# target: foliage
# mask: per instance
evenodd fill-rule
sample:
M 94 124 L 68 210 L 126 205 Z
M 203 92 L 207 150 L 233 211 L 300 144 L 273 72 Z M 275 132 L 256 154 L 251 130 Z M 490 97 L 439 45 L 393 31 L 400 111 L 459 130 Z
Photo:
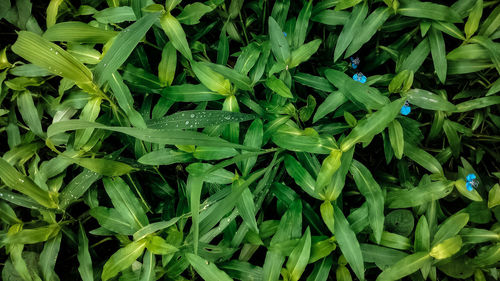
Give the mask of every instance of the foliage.
M 500 168 L 500 95 L 500 7 L 497 1 L 469 0 L 423 2 L 411 0 L 362 1 L 358 0 L 252 0 L 209 0 L 205 2 L 134 0 L 31 1 L 27 0 L 0 0 L 0 24 L 2 31 L 0 63 L 0 259 L 3 280 L 105 280 L 399 280 L 451 280 L 456 279 L 497 280 L 500 257 Z

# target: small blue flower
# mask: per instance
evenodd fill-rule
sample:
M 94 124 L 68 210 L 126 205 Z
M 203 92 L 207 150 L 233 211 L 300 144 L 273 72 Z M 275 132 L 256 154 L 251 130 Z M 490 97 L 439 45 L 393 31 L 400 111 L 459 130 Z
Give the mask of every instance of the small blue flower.
M 357 56 L 356 58 L 350 57 L 351 63 L 352 68 L 355 69 L 357 68 L 360 63 L 360 60 Z
M 357 73 L 353 75 L 353 80 L 356 81 L 363 83 L 365 83 L 367 80 L 366 76 L 362 75 L 364 74 L 360 72 Z
M 466 177 L 466 180 L 469 182 L 474 180 L 476 179 L 476 175 L 472 173 L 470 175 L 469 173 Z
M 473 189 L 472 184 L 469 182 L 467 182 L 466 185 L 466 187 L 468 191 L 472 191 Z
M 479 183 L 475 174 L 471 173 L 466 176 L 466 187 L 468 191 L 471 191 L 479 185 Z
M 287 33 L 285 32 L 283 32 L 284 36 L 287 37 Z
M 400 113 L 405 116 L 406 116 L 411 112 L 411 108 L 409 103 L 407 100 L 401 109 L 400 112 Z

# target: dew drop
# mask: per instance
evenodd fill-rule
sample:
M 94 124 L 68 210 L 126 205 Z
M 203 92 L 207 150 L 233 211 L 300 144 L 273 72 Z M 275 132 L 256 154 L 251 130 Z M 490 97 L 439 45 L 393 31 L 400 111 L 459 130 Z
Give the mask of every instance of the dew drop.
M 19 182 L 24 183 L 24 180 L 23 179 L 19 179 L 18 178 Z
M 190 117 L 193 118 L 195 117 L 195 114 L 191 114 Z
M 50 48 L 50 51 L 53 51 L 53 48 Z
M 59 54 L 56 50 L 55 54 L 58 55 Z
M 183 117 L 186 115 L 183 113 L 180 115 Z
M 190 128 L 194 127 L 192 126 L 194 125 L 190 125 Z
M 189 121 L 187 121 L 186 120 L 185 125 L 188 125 L 189 123 Z

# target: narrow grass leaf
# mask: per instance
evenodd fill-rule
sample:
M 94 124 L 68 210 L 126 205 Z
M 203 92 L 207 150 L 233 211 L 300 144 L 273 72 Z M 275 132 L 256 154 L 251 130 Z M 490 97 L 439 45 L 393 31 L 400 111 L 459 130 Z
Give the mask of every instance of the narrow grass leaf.
M 387 194 L 386 201 L 389 208 L 404 208 L 415 207 L 428 202 L 442 198 L 446 196 L 452 192 L 453 188 L 452 183 L 448 183 L 439 181 L 438 182 L 434 182 L 418 187 L 410 189 L 396 189 L 388 192 Z
M 187 253 L 186 258 L 196 271 L 204 280 L 209 281 L 229 281 L 234 280 L 228 276 L 225 272 L 221 270 L 213 263 L 209 262 L 198 256 L 193 254 Z
M 447 6 L 433 3 L 429 2 L 411 1 L 401 1 L 401 5 L 397 11 L 397 13 L 408 17 L 425 18 L 440 21 L 455 23 L 461 23 L 462 20 L 459 14 L 454 10 Z
M 4 159 L 0 158 L 0 178 L 3 182 L 3 183 L 9 187 L 26 195 L 40 204 L 45 207 L 50 208 L 56 208 L 57 204 L 50 195 L 47 191 L 42 189 L 37 185 L 28 177 L 24 175 L 19 172 Z
M 434 66 L 435 70 L 440 81 L 444 84 L 446 79 L 447 65 L 446 57 L 445 42 L 441 32 L 433 27 L 431 27 L 429 31 L 429 36 L 428 34 L 430 48 Z
M 417 252 L 402 259 L 382 272 L 376 279 L 378 281 L 391 281 L 400 279 L 415 272 L 427 263 L 427 261 L 431 259 L 430 255 L 426 252 Z
M 363 27 L 362 25 L 368 12 L 368 6 L 364 3 L 354 7 L 349 19 L 345 24 L 338 38 L 334 53 L 334 62 L 338 60 L 351 43 L 355 36 L 359 36 L 358 35 Z
M 360 280 L 365 280 L 364 275 L 364 266 L 363 257 L 360 246 L 355 234 L 352 230 L 348 222 L 340 209 L 334 204 L 335 236 L 338 242 L 340 248 L 347 261 L 352 269 L 356 275 Z
M 144 239 L 140 241 L 135 241 L 120 249 L 112 255 L 104 265 L 101 277 L 103 281 L 106 281 L 116 276 L 120 272 L 126 269 L 131 266 L 134 261 L 141 256 L 144 251 L 146 244 L 146 240 Z
M 175 48 L 186 58 L 191 61 L 192 59 L 192 55 L 191 50 L 187 41 L 186 35 L 181 25 L 177 19 L 170 14 L 170 12 L 168 12 L 162 16 L 160 21 L 163 29 L 172 43 Z
M 290 281 L 299 281 L 307 265 L 310 256 L 311 248 L 311 233 L 308 227 L 305 232 L 305 233 L 291 253 L 286 264 L 286 267 L 290 276 Z
M 81 224 L 79 224 L 78 239 L 78 250 L 77 257 L 79 264 L 78 270 L 83 281 L 92 281 L 94 280 L 93 276 L 92 261 L 89 251 L 88 239 L 85 233 L 85 230 Z
M 278 62 L 287 63 L 290 57 L 290 51 L 288 42 L 286 39 L 280 26 L 273 17 L 269 17 L 269 33 L 271 45 L 271 49 Z
M 389 8 L 380 7 L 373 11 L 364 21 L 362 25 L 363 26 L 359 34 L 356 34 L 352 42 L 346 50 L 345 57 L 349 57 L 355 53 L 366 43 L 370 40 L 384 23 L 389 17 L 391 12 Z
M 76 43 L 106 43 L 120 33 L 118 32 L 94 27 L 82 22 L 70 21 L 59 23 L 48 28 L 43 34 L 43 38 L 50 41 L 58 41 Z
M 342 142 L 340 145 L 340 147 L 343 152 L 347 151 L 353 147 L 356 143 L 364 141 L 370 139 L 375 135 L 381 132 L 386 128 L 389 123 L 393 121 L 399 112 L 404 103 L 404 99 L 398 99 L 388 104 L 383 107 L 378 111 L 372 114 L 365 119 L 359 121 L 357 125 Z
M 149 13 L 144 16 L 128 27 L 122 30 L 115 39 L 103 58 L 97 65 L 94 70 L 95 80 L 98 85 L 102 85 L 126 60 L 151 27 L 159 17 L 160 13 Z
M 86 83 L 91 83 L 93 76 L 89 69 L 63 49 L 57 45 L 48 41 L 40 36 L 34 33 L 26 31 L 20 31 L 16 43 L 12 46 L 12 50 L 17 54 L 32 63 L 46 69 L 52 73 L 77 82 Z
M 369 219 L 376 243 L 380 243 L 384 226 L 384 197 L 380 187 L 373 177 L 370 171 L 362 164 L 355 160 L 351 164 L 350 173 L 351 173 L 358 188 L 361 193 L 366 199 L 368 205 Z

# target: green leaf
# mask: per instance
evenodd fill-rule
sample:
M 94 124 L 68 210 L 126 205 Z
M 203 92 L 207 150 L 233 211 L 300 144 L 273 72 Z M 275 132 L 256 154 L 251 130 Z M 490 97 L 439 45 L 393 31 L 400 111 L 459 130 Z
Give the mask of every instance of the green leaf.
M 57 236 L 60 230 L 60 226 L 56 223 L 50 225 L 29 229 L 24 229 L 20 231 L 13 234 L 7 235 L 4 242 L 10 244 L 36 244 L 42 242 L 44 242 Z
M 442 198 L 448 195 L 453 189 L 452 183 L 447 183 L 439 181 L 420 186 L 412 189 L 399 189 L 393 190 L 387 193 L 386 201 L 390 209 L 391 208 L 405 208 L 418 206 L 425 203 Z
M 393 120 L 388 126 L 388 133 L 390 142 L 394 152 L 394 154 L 396 158 L 401 159 L 403 154 L 404 148 L 404 138 L 403 129 L 401 125 L 397 120 Z
M 94 70 L 95 80 L 98 85 L 102 85 L 126 60 L 151 27 L 156 21 L 160 15 L 160 13 L 149 13 L 144 16 L 128 27 L 122 30 L 114 40 L 111 46 L 101 61 L 96 66 Z
M 243 144 L 250 147 L 261 148 L 263 141 L 263 123 L 261 119 L 255 119 L 251 124 L 246 133 L 245 138 Z M 251 157 L 243 161 L 241 165 L 242 165 L 241 170 L 243 176 L 247 176 L 255 165 L 257 160 L 257 156 Z M 241 154 L 246 154 L 247 152 L 245 151 Z
M 48 70 L 49 72 L 80 83 L 92 83 L 93 76 L 89 69 L 63 49 L 57 45 L 48 41 L 40 36 L 31 32 L 25 31 L 20 31 L 16 43 L 10 48 L 18 55 L 32 63 Z
M 177 19 L 170 14 L 170 12 L 168 12 L 162 16 L 160 20 L 161 25 L 164 31 L 175 48 L 186 58 L 191 61 L 193 59 L 192 56 L 191 50 L 187 41 L 185 32 Z
M 460 179 L 455 181 L 455 186 L 457 190 L 458 191 L 465 197 L 471 200 L 476 201 L 483 201 L 483 200 L 480 194 L 475 189 L 471 191 L 467 190 L 466 186 L 466 182 L 462 179 Z
M 339 91 L 335 91 L 330 94 L 318 108 L 313 118 L 313 123 L 314 123 L 321 119 L 328 114 L 335 111 L 340 106 L 348 101 L 346 97 Z
M 205 260 L 198 256 L 193 254 L 187 253 L 186 258 L 196 271 L 204 280 L 209 281 L 229 281 L 233 279 L 228 276 L 225 272 L 217 268 L 215 264 Z
M 383 131 L 389 123 L 393 121 L 399 112 L 404 103 L 404 99 L 398 99 L 386 105 L 376 112 L 358 122 L 358 124 L 349 134 L 342 142 L 340 145 L 341 150 L 344 152 L 352 148 L 356 143 L 365 141 L 371 139 L 375 135 Z M 406 144 L 405 147 L 406 150 Z
M 432 23 L 432 27 L 451 36 L 460 40 L 464 40 L 466 39 L 461 30 L 452 23 L 448 22 L 440 21 L 433 21 Z
M 165 117 L 151 120 L 147 122 L 148 127 L 154 129 L 176 129 L 174 130 L 185 129 L 202 128 L 217 125 L 224 125 L 232 123 L 236 123 L 254 119 L 253 115 L 236 112 L 232 112 L 216 110 L 190 110 L 186 111 L 180 111 Z
M 314 40 L 302 45 L 296 49 L 292 51 L 291 56 L 289 68 L 293 68 L 304 62 L 308 61 L 309 60 L 311 56 L 315 54 L 319 48 L 322 42 L 320 39 L 316 39 Z
M 153 237 L 146 238 L 147 242 L 146 246 L 147 250 L 157 255 L 168 255 L 174 253 L 178 251 L 178 248 L 175 247 L 167 243 L 164 239 L 159 236 L 151 236 Z
M 186 5 L 182 11 L 177 17 L 177 19 L 180 23 L 188 25 L 194 25 L 199 23 L 201 18 L 202 17 L 213 10 L 213 8 L 199 2 L 194 2 L 196 3 Z
M 425 109 L 431 110 L 450 111 L 454 111 L 458 108 L 446 100 L 442 97 L 425 90 L 419 89 L 413 89 L 407 92 L 408 96 L 407 97 L 410 103 Z
M 98 221 L 99 225 L 100 225 L 108 230 L 115 232 L 119 234 L 128 235 L 132 235 L 135 230 L 132 222 L 126 219 L 120 212 L 113 208 L 97 207 L 89 211 L 90 215 L 94 217 Z
M 388 18 L 389 18 L 391 11 L 389 8 L 380 7 L 373 11 L 363 22 L 361 31 L 357 34 L 355 36 L 352 42 L 347 49 L 345 56 L 346 57 L 350 56 L 357 52 L 361 47 L 371 39 Z
M 368 6 L 364 3 L 354 7 L 349 19 L 345 24 L 338 38 L 334 53 L 334 62 L 338 60 L 351 43 L 355 36 L 357 36 L 361 31 L 363 27 L 363 21 L 364 21 L 368 11 Z
M 322 192 L 325 187 L 330 183 L 335 172 L 339 169 L 341 165 L 341 161 L 342 151 L 335 149 L 330 152 L 330 153 L 323 161 L 315 183 L 315 189 L 316 193 Z
M 202 133 L 190 131 L 172 130 L 164 130 L 148 129 L 124 127 L 112 127 L 96 123 L 78 120 L 71 120 L 69 121 L 63 121 L 52 124 L 47 130 L 47 136 L 50 142 L 50 138 L 65 131 L 89 128 L 96 128 L 123 133 L 144 141 L 161 144 L 184 145 L 201 145 L 223 147 L 230 147 L 246 149 L 251 151 L 255 151 L 255 148 L 249 148 L 245 146 L 230 143 L 217 137 L 211 137 Z
M 434 236 L 432 243 L 433 247 L 441 243 L 447 239 L 452 237 L 458 234 L 462 228 L 466 225 L 469 220 L 469 213 L 461 213 L 459 214 L 455 214 L 447 218 L 439 227 L 437 231 Z
M 78 241 L 78 252 L 77 256 L 79 263 L 78 270 L 83 281 L 92 281 L 94 280 L 93 276 L 92 261 L 89 251 L 88 240 L 86 235 L 85 230 L 81 224 L 79 224 Z
M 410 70 L 414 72 L 414 73 L 417 72 L 422 65 L 424 61 L 428 56 L 430 51 L 429 41 L 428 40 L 426 36 L 415 48 L 414 48 L 410 54 L 401 64 L 399 68 L 399 71 L 404 70 Z
M 224 96 L 210 90 L 201 84 L 197 85 L 187 84 L 183 84 L 185 85 L 172 86 L 164 88 L 161 93 L 163 97 L 174 101 L 183 102 L 193 102 L 212 101 L 222 99 L 224 98 Z
M 210 63 L 206 64 L 213 70 L 218 73 L 222 75 L 232 83 L 238 88 L 247 91 L 252 91 L 253 89 L 251 80 L 245 75 L 236 70 L 236 68 L 234 69 L 229 68 L 222 65 Z
M 111 199 L 113 204 L 117 210 L 132 226 L 133 230 L 137 231 L 148 224 L 148 219 L 140 203 L 135 196 L 126 183 L 121 178 L 118 177 L 114 178 L 104 178 L 103 182 L 106 192 Z
M 161 83 L 165 86 L 171 86 L 172 83 L 175 77 L 176 68 L 177 62 L 177 55 L 176 50 L 172 43 L 170 42 L 163 47 L 161 60 L 158 66 L 158 76 Z
M 411 1 L 405 0 L 407 1 L 401 1 L 401 5 L 397 11 L 397 13 L 408 17 L 425 18 L 440 21 L 455 23 L 461 23 L 462 21 L 460 15 L 453 9 L 447 6 L 433 3 L 429 2 Z
M 445 259 L 453 255 L 459 251 L 461 249 L 462 245 L 462 238 L 458 235 L 455 236 L 450 238 L 449 238 L 438 244 L 433 247 L 430 252 L 429 255 L 436 259 L 440 260 L 441 259 Z
M 142 228 L 133 234 L 134 240 L 140 240 L 150 234 L 164 229 L 169 227 L 175 224 L 179 219 L 178 216 L 167 221 L 162 221 L 149 224 L 146 226 Z
M 429 43 L 432 57 L 435 70 L 440 81 L 444 84 L 446 79 L 447 65 L 446 57 L 445 42 L 441 32 L 435 28 L 431 26 L 429 33 Z
M 131 266 L 136 259 L 141 256 L 144 251 L 146 244 L 146 240 L 145 239 L 138 241 L 132 242 L 123 248 L 120 249 L 112 255 L 104 265 L 101 277 L 103 281 L 107 281 L 115 276 L 120 272 L 126 269 Z
M 37 109 L 33 101 L 31 92 L 26 90 L 21 93 L 17 98 L 17 105 L 23 119 L 33 133 L 41 137 L 45 136 L 44 135 L 42 128 L 41 122 L 41 118 L 39 117 Z
M 373 88 L 356 81 L 355 81 L 344 73 L 333 69 L 327 69 L 325 73 L 326 78 L 347 98 L 357 104 L 361 107 L 365 107 L 368 109 L 381 109 L 385 105 L 389 103 L 389 99 L 381 94 L 376 88 Z
M 118 32 L 94 27 L 82 22 L 69 21 L 56 24 L 48 28 L 43 34 L 43 38 L 50 41 L 60 41 L 76 43 L 106 43 L 114 37 L 119 34 Z
M 356 275 L 360 280 L 364 280 L 364 268 L 363 257 L 360 246 L 355 234 L 352 230 L 348 222 L 344 216 L 341 210 L 335 205 L 334 206 L 335 232 L 335 236 L 337 240 L 342 253 L 345 257 Z
M 306 169 L 293 157 L 287 154 L 285 157 L 285 166 L 288 173 L 294 180 L 296 184 L 302 188 L 306 193 L 315 198 L 319 198 L 315 191 L 315 181 Z
M 310 256 L 311 246 L 311 235 L 310 230 L 311 229 L 307 228 L 305 233 L 291 253 L 286 264 L 286 267 L 290 276 L 290 281 L 295 281 L 299 280 L 303 273 L 307 265 Z
M 312 10 L 312 0 L 310 0 L 306 3 L 305 3 L 298 16 L 295 25 L 295 27 L 293 35 L 293 45 L 296 49 L 297 48 L 303 45 L 306 37 L 309 24 L 309 20 L 311 16 Z M 293 60 L 293 52 L 292 54 L 292 62 Z
M 92 16 L 98 21 L 105 24 L 116 23 L 120 23 L 126 21 L 135 21 L 136 17 L 132 8 L 127 6 L 120 7 L 110 7 L 99 11 Z
M 415 234 L 414 247 L 415 251 L 419 252 L 420 251 L 429 251 L 430 249 L 430 237 L 429 226 L 426 217 L 422 215 L 419 220 L 415 229 Z
M 407 256 L 385 270 L 377 277 L 376 281 L 385 281 L 383 280 L 391 281 L 400 279 L 415 272 L 427 263 L 427 261 L 431 259 L 430 255 L 426 252 L 417 252 L 417 253 Z
M 471 111 L 477 109 L 488 107 L 493 105 L 500 104 L 500 97 L 498 96 L 487 96 L 489 97 L 485 97 L 474 99 L 469 100 L 456 105 L 457 109 L 456 112 L 464 112 Z
M 479 32 L 479 34 L 486 37 L 490 37 L 500 26 L 500 7 L 496 6 L 495 8 L 481 25 Z
M 46 242 L 42 251 L 40 255 L 39 265 L 43 276 L 45 280 L 51 280 L 57 278 L 54 269 L 60 248 L 62 233 L 59 232 L 58 235 L 51 239 Z
M 351 164 L 350 171 L 359 190 L 366 199 L 368 206 L 369 220 L 375 239 L 376 243 L 380 243 L 384 226 L 384 197 L 380 187 L 373 177 L 369 170 L 361 163 L 355 160 Z
M 499 184 L 495 184 L 490 190 L 488 196 L 488 208 L 492 208 L 495 206 L 500 205 L 500 186 Z
M 345 25 L 348 21 L 350 17 L 350 13 L 349 13 L 345 11 L 323 10 L 317 14 L 312 17 L 312 21 L 318 22 L 326 25 L 330 25 L 334 26 L 339 25 Z
M 265 81 L 265 85 L 269 88 L 274 92 L 279 95 L 286 98 L 293 98 L 293 95 L 290 90 L 283 81 L 277 78 L 273 75 L 272 75 Z
M 28 177 L 24 175 L 19 172 L 6 161 L 0 157 L 0 178 L 4 184 L 11 188 L 28 196 L 43 206 L 49 208 L 58 208 L 56 203 L 51 196 L 47 191 L 42 189 L 36 184 Z
M 284 63 L 288 63 L 290 56 L 289 44 L 285 37 L 281 28 L 273 17 L 269 17 L 268 27 L 269 29 L 269 33 L 271 45 L 271 49 L 278 62 Z
M 147 249 L 144 255 L 143 262 L 143 264 L 141 270 L 141 277 L 140 281 L 154 281 L 155 279 L 155 268 L 156 262 L 155 255 Z
M 467 40 L 468 39 L 477 31 L 482 14 L 483 10 L 483 1 L 481 0 L 476 0 L 474 5 L 470 12 L 469 17 L 466 23 L 465 24 L 464 30 L 466 35 Z
M 220 74 L 214 71 L 206 64 L 198 62 L 192 61 L 191 64 L 193 71 L 198 79 L 199 79 L 201 83 L 209 89 L 215 92 L 226 96 L 231 94 L 231 83 Z
M 425 151 L 412 144 L 405 141 L 404 150 L 404 154 L 412 160 L 414 161 L 430 172 L 436 174 L 443 174 L 443 169 L 439 162 L 432 155 Z

